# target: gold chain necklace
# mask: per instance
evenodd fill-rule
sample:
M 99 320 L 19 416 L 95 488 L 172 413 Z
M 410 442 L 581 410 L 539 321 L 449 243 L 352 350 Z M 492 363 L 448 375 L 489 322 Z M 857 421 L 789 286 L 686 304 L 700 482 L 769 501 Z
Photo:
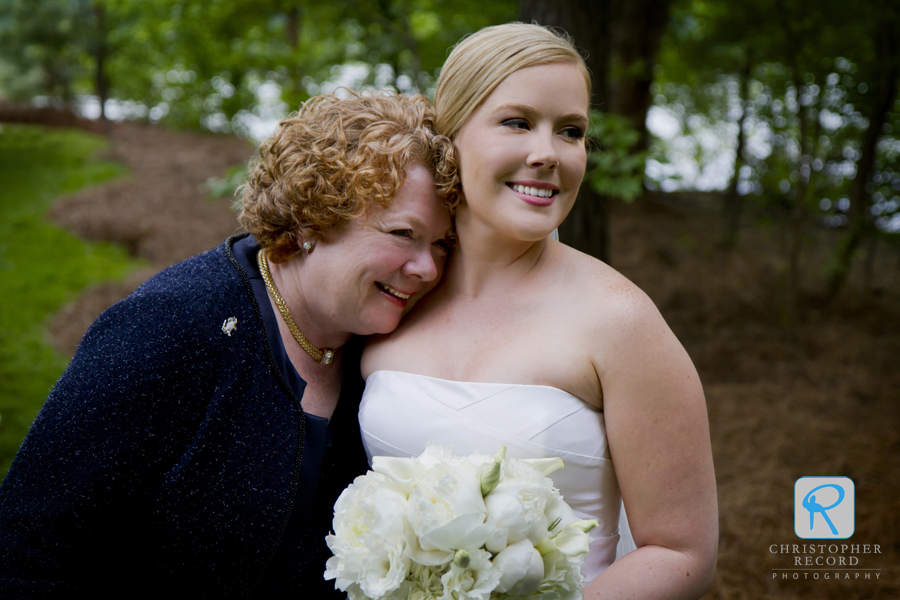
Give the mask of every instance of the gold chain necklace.
M 260 249 L 257 255 L 257 262 L 267 289 L 293 336 L 298 343 L 315 361 L 327 366 L 332 363 L 334 356 L 334 349 L 319 349 L 308 341 L 299 329 L 289 312 L 287 306 L 273 282 L 264 250 Z

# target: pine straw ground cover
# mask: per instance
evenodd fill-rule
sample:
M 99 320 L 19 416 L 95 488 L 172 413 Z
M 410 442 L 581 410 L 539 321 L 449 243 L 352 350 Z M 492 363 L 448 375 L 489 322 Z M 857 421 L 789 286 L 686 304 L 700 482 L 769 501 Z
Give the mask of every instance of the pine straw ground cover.
M 801 304 L 802 322 L 791 330 L 784 326 L 785 242 L 775 227 L 752 227 L 742 231 L 739 249 L 727 255 L 715 249 L 720 222 L 711 210 L 668 209 L 652 201 L 640 201 L 633 206 L 615 205 L 612 223 L 612 264 L 651 296 L 696 363 L 706 392 L 717 476 L 720 516 L 720 545 L 717 582 L 707 598 L 750 599 L 900 598 L 898 514 L 900 487 L 900 373 L 895 362 L 900 356 L 900 272 L 897 253 L 880 250 L 875 264 L 874 293 L 866 294 L 856 278 L 835 303 L 827 304 L 805 295 Z M 216 244 L 236 228 L 225 203 L 205 200 L 201 182 L 250 156 L 247 146 L 234 139 L 176 133 L 126 124 L 114 131 L 116 156 L 132 169 L 132 179 L 84 191 L 59 203 L 52 212 L 55 221 L 90 238 L 116 240 L 158 268 Z M 847 543 L 880 545 L 881 554 L 858 555 L 858 569 L 878 569 L 848 580 L 824 579 L 824 572 L 808 571 L 808 579 L 773 579 L 773 569 L 793 568 L 793 555 L 770 553 L 772 544 L 804 544 L 793 531 L 793 491 L 795 479 L 805 476 L 848 476 L 856 483 L 856 530 Z M 99 286 L 63 311 L 50 327 L 53 340 L 69 352 L 94 315 L 138 284 L 137 279 L 124 286 Z M 815 291 L 819 285 L 830 239 L 820 233 L 813 236 L 804 255 L 804 290 Z
M 793 329 L 783 326 L 786 261 L 779 253 L 782 241 L 776 228 L 760 227 L 742 232 L 741 246 L 731 255 L 715 249 L 720 223 L 711 213 L 646 206 L 617 208 L 613 221 L 613 264 L 643 288 L 653 298 L 697 365 L 707 398 L 718 488 L 720 523 L 718 574 L 715 587 L 705 598 L 751 599 L 900 598 L 900 519 L 898 515 L 900 479 L 900 373 L 895 362 L 900 355 L 900 283 L 897 253 L 881 250 L 875 268 L 874 293 L 863 292 L 861 281 L 853 278 L 848 289 L 830 305 L 808 294 L 801 301 L 802 323 Z M 881 554 L 859 554 L 855 571 L 774 571 L 795 568 L 795 555 L 769 552 L 772 545 L 832 542 L 799 539 L 794 532 L 793 483 L 802 476 L 847 476 L 855 482 L 856 519 L 854 536 L 834 543 L 880 545 Z M 813 233 L 805 255 L 803 289 L 814 291 L 821 280 L 829 236 Z

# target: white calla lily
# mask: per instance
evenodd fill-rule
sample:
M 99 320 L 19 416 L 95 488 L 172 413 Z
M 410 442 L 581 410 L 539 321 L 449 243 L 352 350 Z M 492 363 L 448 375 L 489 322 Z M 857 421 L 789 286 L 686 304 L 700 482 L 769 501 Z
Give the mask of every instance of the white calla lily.
M 547 476 L 557 470 L 564 467 L 563 461 L 557 457 L 550 458 L 528 459 L 522 459 L 521 462 L 530 466 L 535 470 L 545 476 Z
M 407 494 L 414 484 L 417 476 L 421 469 L 414 459 L 408 458 L 377 456 L 373 458 L 373 471 L 380 473 L 388 477 L 402 489 L 403 489 Z

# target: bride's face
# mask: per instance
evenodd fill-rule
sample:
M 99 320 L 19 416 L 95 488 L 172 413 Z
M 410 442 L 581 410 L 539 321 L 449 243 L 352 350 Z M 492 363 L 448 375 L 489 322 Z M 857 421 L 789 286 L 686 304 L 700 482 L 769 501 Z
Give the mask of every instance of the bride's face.
M 533 241 L 545 238 L 560 224 L 572 208 L 586 168 L 585 133 L 588 122 L 588 91 L 582 72 L 572 63 L 555 63 L 524 68 L 507 76 L 463 125 L 454 141 L 458 154 L 465 203 L 458 217 L 458 225 L 480 222 L 512 238 Z

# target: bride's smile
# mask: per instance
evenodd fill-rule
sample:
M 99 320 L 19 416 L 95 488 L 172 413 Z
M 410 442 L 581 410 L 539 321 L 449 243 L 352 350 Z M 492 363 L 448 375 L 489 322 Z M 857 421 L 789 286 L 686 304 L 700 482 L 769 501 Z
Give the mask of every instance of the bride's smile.
M 549 206 L 556 200 L 559 190 L 555 185 L 537 181 L 527 181 L 523 182 L 508 182 L 507 184 L 524 202 L 537 206 Z

